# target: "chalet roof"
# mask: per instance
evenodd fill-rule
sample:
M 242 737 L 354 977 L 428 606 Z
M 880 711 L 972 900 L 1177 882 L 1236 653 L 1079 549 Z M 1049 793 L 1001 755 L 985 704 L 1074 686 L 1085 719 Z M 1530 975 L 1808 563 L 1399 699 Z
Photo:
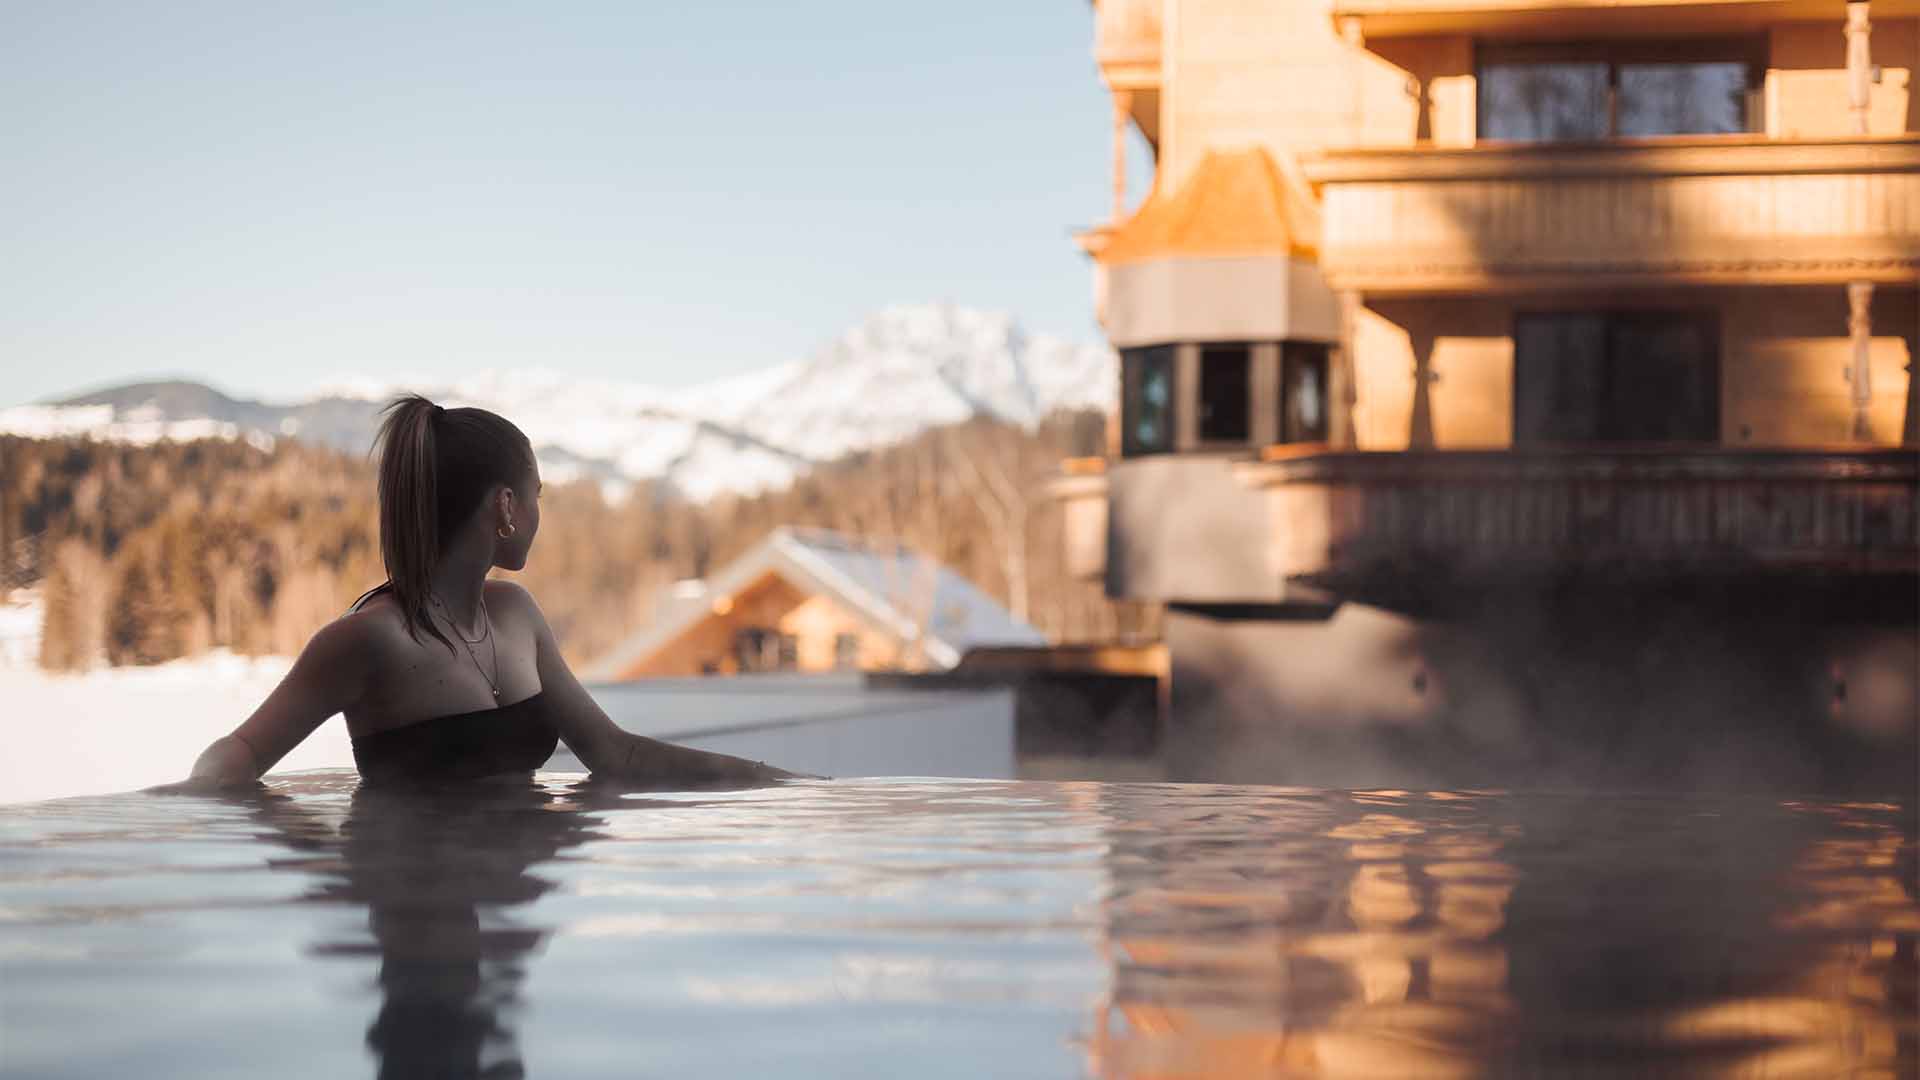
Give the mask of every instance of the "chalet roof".
M 734 595 L 772 572 L 809 594 L 831 596 L 882 633 L 900 642 L 914 641 L 924 620 L 926 630 L 923 642 L 927 660 L 940 667 L 953 667 L 970 648 L 987 645 L 1044 645 L 1047 640 L 958 573 L 898 545 L 863 542 L 828 530 L 783 527 L 712 576 L 700 596 L 683 600 L 587 668 L 584 678 L 610 680 L 713 614 L 713 598 Z
M 1158 184 L 1138 210 L 1107 237 L 1097 253 L 1099 261 L 1110 264 L 1174 257 L 1290 256 L 1317 259 L 1319 210 L 1305 179 L 1288 175 L 1265 149 L 1252 148 L 1238 151 L 1217 151 L 1207 154 L 1178 188 L 1170 192 Z

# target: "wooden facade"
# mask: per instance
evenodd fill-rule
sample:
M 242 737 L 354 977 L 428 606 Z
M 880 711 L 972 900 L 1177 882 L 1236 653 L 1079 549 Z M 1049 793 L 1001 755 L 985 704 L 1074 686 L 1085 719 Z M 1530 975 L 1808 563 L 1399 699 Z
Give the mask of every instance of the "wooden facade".
M 1846 504 L 1860 489 L 1789 477 L 1895 466 L 1920 435 L 1912 365 L 1920 340 L 1920 5 L 1907 0 L 1821 5 L 1791 0 L 1571 3 L 1491 0 L 1099 0 L 1094 53 L 1116 102 L 1117 139 L 1136 129 L 1155 154 L 1154 193 L 1081 241 L 1093 257 L 1101 315 L 1123 357 L 1123 403 L 1102 469 L 1082 463 L 1055 488 L 1068 506 L 1073 565 L 1127 599 L 1268 605 L 1353 576 L 1354 563 L 1308 550 L 1369 548 L 1368 563 L 1416 563 L 1426 552 L 1408 538 L 1446 530 L 1453 515 L 1528 521 L 1575 497 L 1572 475 L 1536 483 L 1541 461 L 1613 470 L 1604 534 L 1623 538 L 1672 491 L 1628 478 L 1675 447 L 1706 476 L 1740 473 L 1752 500 L 1817 508 Z M 1673 133 L 1632 134 L 1630 83 L 1651 71 L 1718 120 L 1673 113 Z M 1307 380 L 1325 417 L 1301 437 L 1280 398 L 1284 354 L 1322 349 L 1325 377 Z M 1548 98 L 1590 81 L 1607 117 L 1587 119 L 1496 91 L 1545 72 Z M 1206 386 L 1205 367 L 1220 348 L 1244 349 L 1248 374 L 1224 391 Z M 1873 531 L 1877 566 L 1915 563 L 1912 529 Z M 1649 578 L 1668 573 L 1673 552 L 1651 535 L 1644 555 Z M 1806 567 L 1856 565 L 1847 540 Z M 1356 530 L 1395 514 L 1404 535 Z M 1572 125 L 1577 138 L 1527 128 L 1534 122 Z M 1469 501 L 1418 493 L 1430 482 Z M 1223 400 L 1241 419 L 1216 423 Z
M 1114 215 L 1077 239 L 1093 261 L 1096 309 L 1121 357 L 1121 395 L 1105 458 L 1073 462 L 1056 481 L 1074 571 L 1103 580 L 1110 596 L 1164 604 L 1172 690 L 1170 774 L 1318 784 L 1445 783 L 1444 760 L 1486 784 L 1538 765 L 1537 749 L 1582 762 L 1565 780 L 1639 776 L 1624 746 L 1643 739 L 1655 766 L 1749 733 L 1778 762 L 1843 759 L 1798 741 L 1814 730 L 1880 748 L 1853 762 L 1895 760 L 1920 734 L 1920 415 L 1913 369 L 1920 342 L 1920 1 L 1882 0 L 1095 0 L 1094 55 L 1114 102 Z M 1138 137 L 1152 153 L 1152 193 L 1128 205 L 1125 142 Z M 1578 747 L 1589 730 L 1619 736 L 1589 758 Z M 1371 732 L 1318 759 L 1332 731 Z
M 994 646 L 1037 647 L 1046 639 L 959 575 L 895 544 L 863 541 L 823 529 L 780 528 L 705 581 L 682 582 L 649 623 L 588 668 L 587 678 L 602 681 L 776 672 L 881 671 L 940 671 L 954 668 L 973 648 Z
M 1306 167 L 1322 188 L 1325 219 L 1321 267 L 1331 285 L 1372 294 L 1633 286 L 1654 279 L 1670 285 L 1841 285 L 1858 280 L 1910 286 L 1920 272 L 1920 135 L 1873 139 L 1771 140 L 1761 137 L 1716 140 L 1710 144 L 1557 147 L 1534 145 L 1465 150 L 1329 152 Z
M 730 597 L 691 601 L 696 607 L 704 602 L 705 609 L 656 648 L 599 674 L 610 681 L 787 671 L 814 673 L 842 670 L 912 669 L 926 662 L 889 635 L 879 632 L 851 606 L 828 595 L 817 595 L 771 571 Z

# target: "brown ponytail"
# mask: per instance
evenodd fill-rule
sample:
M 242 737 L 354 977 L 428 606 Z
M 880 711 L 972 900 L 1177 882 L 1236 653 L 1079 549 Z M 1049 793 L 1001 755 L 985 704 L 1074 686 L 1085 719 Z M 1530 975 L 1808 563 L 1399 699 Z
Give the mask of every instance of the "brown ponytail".
M 408 634 L 417 641 L 421 628 L 452 651 L 452 642 L 437 629 L 427 611 L 433 573 L 446 544 L 480 506 L 489 490 L 500 483 L 519 490 L 532 475 L 535 461 L 528 439 L 512 424 L 492 412 L 471 408 L 445 410 L 419 394 L 399 397 L 385 407 L 374 447 L 379 456 L 378 491 L 381 554 Z

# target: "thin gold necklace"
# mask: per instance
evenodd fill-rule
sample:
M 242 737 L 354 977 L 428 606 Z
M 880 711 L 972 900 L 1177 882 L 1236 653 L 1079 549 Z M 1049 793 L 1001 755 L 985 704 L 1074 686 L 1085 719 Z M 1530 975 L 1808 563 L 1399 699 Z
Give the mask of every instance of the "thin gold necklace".
M 448 606 L 436 593 L 430 593 L 431 600 L 439 607 L 450 625 L 461 639 L 471 644 L 479 644 L 491 635 L 490 615 L 482 595 L 479 601 L 483 617 L 483 626 L 479 637 L 468 639 L 460 629 Z
M 498 669 L 497 646 L 493 639 L 490 617 L 482 596 L 481 603 L 484 628 L 479 638 L 467 639 L 454 620 L 444 602 L 436 595 L 430 594 L 436 605 L 440 607 L 448 623 L 462 643 L 476 669 L 488 683 L 493 698 L 497 701 L 501 695 L 497 678 Z M 495 673 L 491 676 L 480 664 L 472 647 L 482 641 L 489 642 L 490 656 Z

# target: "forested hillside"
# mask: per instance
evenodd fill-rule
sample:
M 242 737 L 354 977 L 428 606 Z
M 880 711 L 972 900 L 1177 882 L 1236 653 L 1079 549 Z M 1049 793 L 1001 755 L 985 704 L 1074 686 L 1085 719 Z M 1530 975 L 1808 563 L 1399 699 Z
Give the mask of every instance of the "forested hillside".
M 130 446 L 91 441 L 0 438 L 0 590 L 38 586 L 45 600 L 42 666 L 77 671 L 98 664 L 150 664 L 222 646 L 241 653 L 290 654 L 317 628 L 383 577 L 378 551 L 373 468 L 365 458 L 283 440 L 267 450 L 236 440 Z M 695 504 L 643 483 L 628 499 L 610 503 L 593 483 L 547 486 L 540 537 L 523 579 L 544 607 L 572 661 L 584 663 L 648 620 L 664 585 L 713 571 L 782 524 L 823 526 L 863 537 L 897 539 L 956 568 L 1057 640 L 1091 640 L 1152 631 L 1153 613 L 1107 602 L 1096 584 L 1071 581 L 1061 572 L 1060 516 L 1040 487 L 1061 457 L 1095 451 L 1101 419 L 1089 414 L 1061 414 L 1032 430 L 985 420 L 928 431 L 908 442 L 820 467 L 779 492 Z
M 296 651 L 307 635 L 380 575 L 371 469 L 354 457 L 284 442 L 269 452 L 240 441 L 205 441 L 142 447 L 76 440 L 36 441 L 0 438 L 0 539 L 8 558 L 6 586 L 41 586 L 46 610 L 40 661 L 48 668 L 72 670 L 96 664 L 150 664 L 222 645 L 244 654 Z

